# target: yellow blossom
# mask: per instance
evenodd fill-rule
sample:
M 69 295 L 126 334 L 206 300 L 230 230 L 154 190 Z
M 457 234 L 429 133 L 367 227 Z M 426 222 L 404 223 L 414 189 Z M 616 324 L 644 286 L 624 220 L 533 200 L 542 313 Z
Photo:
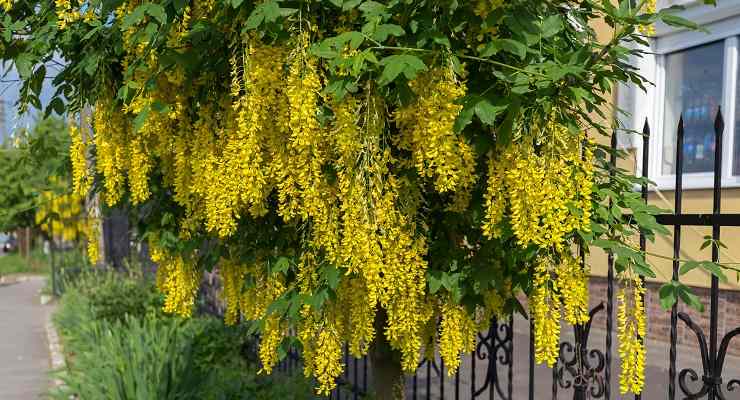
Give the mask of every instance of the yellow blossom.
M 617 332 L 619 344 L 618 351 L 621 360 L 620 385 L 620 392 L 624 394 L 631 392 L 635 394 L 641 393 L 644 386 L 646 348 L 645 344 L 646 330 L 646 321 L 644 304 L 642 297 L 646 292 L 641 278 L 627 274 L 622 280 L 622 286 L 617 295 L 618 306 L 617 315 Z

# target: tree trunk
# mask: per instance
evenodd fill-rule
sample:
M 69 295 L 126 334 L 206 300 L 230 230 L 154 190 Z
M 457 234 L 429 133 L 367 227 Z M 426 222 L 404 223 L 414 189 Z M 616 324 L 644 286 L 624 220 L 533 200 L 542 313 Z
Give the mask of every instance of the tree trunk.
M 403 400 L 405 397 L 405 381 L 403 371 L 401 365 L 401 356 L 399 352 L 391 347 L 384 334 L 385 327 L 387 320 L 385 309 L 379 308 L 374 322 L 375 332 L 375 339 L 369 352 L 373 377 L 373 384 L 377 400 Z
M 28 260 L 30 251 L 29 252 L 30 247 L 29 240 L 30 236 L 29 232 L 31 231 L 27 228 L 18 228 L 16 231 L 16 238 L 17 248 L 19 255 L 27 261 Z
M 31 234 L 31 228 L 27 226 L 24 230 L 25 236 L 25 246 L 26 244 L 25 255 L 26 261 L 29 265 L 30 268 L 30 262 L 31 242 L 32 239 Z

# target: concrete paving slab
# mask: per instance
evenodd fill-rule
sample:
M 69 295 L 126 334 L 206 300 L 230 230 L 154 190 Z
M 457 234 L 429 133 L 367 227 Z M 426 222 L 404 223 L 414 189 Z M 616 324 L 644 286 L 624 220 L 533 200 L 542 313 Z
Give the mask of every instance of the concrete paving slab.
M 0 286 L 0 400 L 33 400 L 41 398 L 46 392 L 49 382 L 50 364 L 48 346 L 46 339 L 45 323 L 52 308 L 48 305 L 42 306 L 39 301 L 39 293 L 46 281 L 41 277 L 33 277 L 19 282 Z

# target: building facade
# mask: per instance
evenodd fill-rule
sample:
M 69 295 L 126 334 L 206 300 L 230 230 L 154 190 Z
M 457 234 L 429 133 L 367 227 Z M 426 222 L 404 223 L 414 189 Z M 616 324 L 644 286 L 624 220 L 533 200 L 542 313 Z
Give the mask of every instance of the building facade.
M 667 210 L 674 210 L 677 135 L 678 119 L 683 118 L 684 135 L 683 154 L 683 213 L 711 213 L 713 204 L 714 158 L 715 151 L 714 121 L 720 110 L 725 124 L 722 147 L 722 213 L 740 213 L 740 99 L 740 71 L 738 58 L 740 39 L 740 0 L 719 0 L 717 6 L 704 5 L 701 1 L 681 0 L 659 0 L 657 5 L 660 10 L 677 5 L 685 7 L 677 14 L 700 25 L 702 30 L 691 30 L 658 24 L 650 41 L 649 55 L 633 61 L 641 74 L 653 83 L 645 90 L 632 86 L 620 86 L 614 96 L 616 105 L 626 113 L 616 115 L 624 129 L 618 136 L 618 146 L 629 151 L 630 157 L 622 166 L 642 175 L 643 139 L 630 131 L 641 132 L 646 119 L 651 127 L 647 175 L 655 184 L 649 191 L 649 202 Z M 660 308 L 658 290 L 661 284 L 672 279 L 673 236 L 660 236 L 647 246 L 649 262 L 656 267 L 658 277 L 648 285 L 647 308 L 649 315 L 649 337 L 668 341 L 669 313 Z M 721 285 L 720 308 L 720 335 L 740 325 L 737 315 L 740 305 L 740 275 L 728 272 L 728 282 Z M 680 259 L 704 261 L 711 259 L 711 249 L 702 247 L 712 227 L 682 227 Z M 720 262 L 729 264 L 740 263 L 740 227 L 722 228 L 720 240 L 726 246 L 720 250 Z M 705 305 L 709 305 L 708 292 L 711 276 L 704 271 L 696 269 L 680 277 L 682 282 L 692 287 Z M 596 295 L 604 292 L 607 267 L 605 254 L 595 251 L 590 255 L 593 274 L 592 292 Z M 699 325 L 708 325 L 708 319 L 695 312 Z M 608 27 L 599 27 L 605 38 L 609 35 Z M 681 311 L 689 311 L 682 304 Z

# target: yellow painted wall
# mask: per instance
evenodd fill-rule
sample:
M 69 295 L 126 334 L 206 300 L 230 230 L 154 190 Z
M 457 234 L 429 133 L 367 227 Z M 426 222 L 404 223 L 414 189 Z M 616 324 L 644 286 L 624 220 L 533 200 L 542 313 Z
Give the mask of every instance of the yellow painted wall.
M 648 262 L 655 267 L 658 277 L 657 281 L 666 281 L 672 279 L 673 234 L 666 236 L 657 237 L 654 243 L 648 243 L 647 251 L 661 256 L 648 256 Z M 703 260 L 711 260 L 711 249 L 700 250 L 705 235 L 711 235 L 711 227 L 682 227 L 680 259 Z M 711 190 L 683 190 L 683 213 L 711 213 L 712 209 L 713 195 Z M 720 253 L 720 263 L 740 263 L 740 228 L 728 227 L 722 228 L 720 240 L 728 247 Z M 722 194 L 722 213 L 740 213 L 740 188 L 736 189 L 723 189 Z M 593 275 L 606 276 L 607 270 L 607 255 L 599 249 L 592 249 L 587 262 L 591 265 Z M 649 198 L 650 203 L 673 212 L 674 198 L 674 191 L 651 191 Z M 707 288 L 710 284 L 710 275 L 700 270 L 694 270 L 681 277 L 681 281 L 689 285 Z M 611 28 L 603 23 L 596 23 L 594 27 L 601 41 L 606 43 L 611 37 Z M 736 273 L 728 272 L 729 283 L 721 286 L 727 289 L 735 289 L 740 290 L 740 282 Z M 620 160 L 620 167 L 633 171 L 637 170 L 636 159 L 633 153 L 631 158 L 624 160 Z M 596 139 L 603 143 L 608 143 L 608 138 L 601 137 Z M 616 91 L 612 97 L 616 101 Z M 673 232 L 673 228 L 669 227 L 669 231 Z

